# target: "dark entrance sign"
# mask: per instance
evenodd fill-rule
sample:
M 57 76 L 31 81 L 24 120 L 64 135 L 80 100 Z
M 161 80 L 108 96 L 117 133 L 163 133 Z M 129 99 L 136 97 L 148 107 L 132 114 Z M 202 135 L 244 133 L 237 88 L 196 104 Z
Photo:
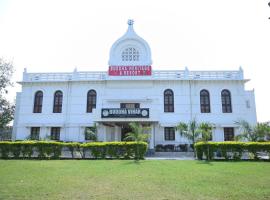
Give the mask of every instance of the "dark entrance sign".
M 149 108 L 136 108 L 132 109 L 124 108 L 103 108 L 101 111 L 101 118 L 149 118 Z

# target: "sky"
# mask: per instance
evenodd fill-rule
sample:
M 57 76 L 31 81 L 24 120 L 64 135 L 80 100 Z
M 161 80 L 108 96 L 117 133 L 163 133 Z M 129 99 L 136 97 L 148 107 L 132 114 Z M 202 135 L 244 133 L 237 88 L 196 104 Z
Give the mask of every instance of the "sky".
M 14 82 L 22 80 L 22 71 L 26 67 L 28 72 L 71 72 L 76 68 L 81 71 L 108 70 L 109 51 L 112 44 L 126 32 L 128 19 L 134 19 L 134 30 L 148 42 L 151 48 L 153 62 L 152 66 L 154 70 L 183 70 L 187 67 L 191 70 L 238 70 L 240 66 L 244 69 L 244 77 L 251 80 L 246 85 L 247 90 L 255 89 L 256 104 L 258 121 L 270 121 L 269 115 L 270 111 L 270 26 L 270 8 L 266 0 L 169 0 L 165 1 L 153 0 L 84 0 L 0 0 L 0 57 L 12 62 L 16 70 L 13 77 Z M 22 89 L 18 83 L 9 90 L 8 98 L 14 101 L 16 93 Z

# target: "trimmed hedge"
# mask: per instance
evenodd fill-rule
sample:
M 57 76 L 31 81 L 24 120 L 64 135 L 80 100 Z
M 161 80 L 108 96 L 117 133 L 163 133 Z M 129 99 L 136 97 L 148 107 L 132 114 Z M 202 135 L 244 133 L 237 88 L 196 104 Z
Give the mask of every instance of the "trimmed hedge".
M 208 160 L 212 160 L 214 157 L 214 153 L 216 153 L 216 155 L 220 155 L 222 157 L 226 160 L 232 159 L 235 160 L 240 160 L 244 152 L 248 152 L 251 155 L 252 159 L 258 160 L 259 159 L 258 154 L 258 152 L 264 152 L 268 153 L 269 156 L 270 154 L 270 142 L 239 142 L 231 141 L 229 142 L 199 142 L 195 144 L 196 154 L 198 159 L 201 160 L 205 157 Z
M 82 158 L 86 158 L 86 154 L 89 153 L 89 158 L 102 159 L 110 158 L 113 159 L 143 159 L 145 154 L 147 150 L 147 143 L 143 142 L 96 142 L 86 143 L 68 142 L 42 141 L 26 141 L 8 142 L 0 142 L 0 157 L 5 159 L 10 158 L 22 158 L 27 159 L 31 158 L 48 159 L 59 159 L 64 149 L 68 150 L 71 154 L 72 158 L 75 158 L 75 153 L 79 152 Z M 36 154 L 34 157 L 34 152 Z

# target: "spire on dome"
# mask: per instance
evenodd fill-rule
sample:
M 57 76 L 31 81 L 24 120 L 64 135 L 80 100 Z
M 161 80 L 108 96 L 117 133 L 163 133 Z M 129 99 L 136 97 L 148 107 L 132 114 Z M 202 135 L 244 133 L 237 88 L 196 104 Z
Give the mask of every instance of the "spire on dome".
M 128 28 L 125 34 L 121 37 L 111 46 L 109 64 L 111 66 L 151 66 L 152 63 L 151 58 L 151 52 L 150 48 L 148 44 L 144 39 L 137 35 L 133 28 L 134 20 L 132 19 L 127 20 Z
M 127 23 L 128 24 L 128 28 L 127 33 L 130 34 L 135 34 L 135 32 L 133 28 L 134 20 L 133 19 L 129 19 Z
M 134 22 L 134 20 L 133 19 L 129 19 L 128 21 L 128 25 L 131 26 L 133 26 Z

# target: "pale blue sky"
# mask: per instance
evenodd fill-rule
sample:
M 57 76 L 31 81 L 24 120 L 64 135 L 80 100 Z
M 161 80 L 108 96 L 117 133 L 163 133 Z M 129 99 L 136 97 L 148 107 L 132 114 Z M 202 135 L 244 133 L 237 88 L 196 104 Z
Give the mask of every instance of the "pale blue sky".
M 136 32 L 148 42 L 152 51 L 153 69 L 176 69 L 183 70 L 186 66 L 191 70 L 237 70 L 241 65 L 245 73 L 245 78 L 252 79 L 247 85 L 247 89 L 255 89 L 257 109 L 257 116 L 259 121 L 270 121 L 270 96 L 269 92 L 270 78 L 270 19 L 270 8 L 267 1 L 261 0 L 172 0 L 165 1 L 151 0 L 113 0 L 72 1 L 66 0 L 12 0 L 8 1 L 0 0 L 0 57 L 13 60 L 16 71 L 14 75 L 14 81 L 21 81 L 23 68 L 27 67 L 29 72 L 72 71 L 76 67 L 81 71 L 108 70 L 109 51 L 112 43 L 124 33 L 127 27 L 126 23 L 128 18 L 133 18 L 135 22 L 134 27 Z M 20 86 L 16 85 L 10 92 L 9 98 L 14 100 L 16 91 L 20 91 Z

